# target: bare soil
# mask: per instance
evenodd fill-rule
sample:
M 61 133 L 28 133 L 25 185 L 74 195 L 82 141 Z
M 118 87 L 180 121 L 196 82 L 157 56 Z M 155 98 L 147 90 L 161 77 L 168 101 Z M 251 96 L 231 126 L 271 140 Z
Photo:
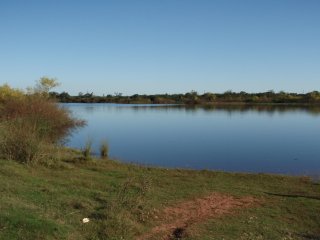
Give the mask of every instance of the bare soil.
M 198 198 L 182 202 L 173 206 L 167 207 L 161 211 L 160 216 L 156 216 L 159 220 L 159 224 L 149 232 L 137 238 L 137 240 L 144 240 L 151 239 L 156 236 L 162 240 L 181 239 L 186 236 L 187 232 L 186 233 L 187 228 L 194 224 L 206 221 L 208 219 L 220 217 L 233 212 L 237 209 L 251 206 L 258 201 L 252 197 L 238 197 L 230 196 L 218 193 L 213 193 L 210 195 L 202 198 Z

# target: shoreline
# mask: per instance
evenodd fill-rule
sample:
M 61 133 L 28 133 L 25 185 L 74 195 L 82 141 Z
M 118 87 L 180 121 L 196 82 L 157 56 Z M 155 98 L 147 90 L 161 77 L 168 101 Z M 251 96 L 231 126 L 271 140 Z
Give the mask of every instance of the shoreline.
M 169 235 L 189 237 L 196 240 L 223 237 L 227 239 L 246 239 L 244 233 L 249 233 L 255 239 L 262 235 L 269 239 L 282 239 L 290 234 L 297 235 L 307 232 L 313 236 L 317 236 L 320 225 L 320 191 L 319 184 L 306 177 L 297 177 L 280 175 L 233 173 L 203 170 L 190 170 L 143 167 L 107 159 L 86 161 L 80 159 L 75 150 L 62 151 L 62 159 L 49 166 L 30 166 L 0 159 L 0 179 L 3 183 L 1 187 L 2 197 L 0 201 L 0 238 L 7 239 L 113 239 L 162 239 Z M 82 224 L 84 218 L 90 221 Z
M 221 106 L 226 106 L 230 105 L 231 106 L 236 105 L 257 106 L 261 105 L 262 106 L 319 106 L 320 108 L 320 103 L 308 103 L 300 102 L 302 103 L 296 102 L 280 102 L 282 103 L 274 102 L 215 102 L 193 103 L 182 103 L 176 102 L 178 103 L 167 102 L 161 103 L 139 102 L 118 102 L 110 101 L 112 102 L 86 101 L 59 101 L 59 103 L 74 103 L 95 104 L 117 104 L 138 105 L 160 105 L 171 106 L 169 105 L 176 106 L 218 106 L 223 105 Z

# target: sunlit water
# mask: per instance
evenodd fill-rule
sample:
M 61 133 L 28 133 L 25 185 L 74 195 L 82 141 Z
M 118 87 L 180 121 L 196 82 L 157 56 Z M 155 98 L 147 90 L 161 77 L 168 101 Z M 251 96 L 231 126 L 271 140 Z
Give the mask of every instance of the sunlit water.
M 320 109 L 310 109 L 294 107 L 235 107 L 201 108 L 188 108 L 180 106 L 148 105 L 98 104 L 64 104 L 74 115 L 87 121 L 87 126 L 74 133 L 67 144 L 69 146 L 79 148 L 83 147 L 88 139 L 92 140 L 94 151 L 98 154 L 99 146 L 102 140 L 107 140 L 109 144 L 111 157 L 127 162 L 174 168 L 208 169 L 243 172 L 280 173 L 319 176 L 320 170 Z

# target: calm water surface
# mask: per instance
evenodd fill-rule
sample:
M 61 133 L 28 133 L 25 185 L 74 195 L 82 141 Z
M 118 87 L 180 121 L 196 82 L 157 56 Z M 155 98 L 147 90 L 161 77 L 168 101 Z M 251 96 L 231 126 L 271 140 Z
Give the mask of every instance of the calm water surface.
M 314 176 L 319 176 L 320 172 L 320 110 L 312 108 L 284 107 L 235 107 L 195 108 L 177 106 L 155 105 L 96 104 L 65 104 L 76 116 L 86 120 L 89 125 L 73 134 L 68 144 L 72 147 L 80 148 L 84 146 L 88 138 L 93 140 L 94 151 L 98 153 L 99 144 L 103 140 L 107 140 L 109 144 L 111 157 L 124 161 L 164 167 L 223 170 L 228 171 L 298 174 Z

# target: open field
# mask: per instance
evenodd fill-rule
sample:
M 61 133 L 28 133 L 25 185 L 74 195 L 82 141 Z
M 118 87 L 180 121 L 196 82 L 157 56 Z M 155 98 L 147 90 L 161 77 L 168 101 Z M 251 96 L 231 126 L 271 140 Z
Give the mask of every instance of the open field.
M 128 165 L 109 160 L 94 160 L 87 162 L 77 160 L 72 153 L 62 161 L 50 167 L 25 165 L 10 161 L 0 160 L 0 189 L 1 193 L 0 204 L 0 239 L 198 239 L 320 239 L 320 185 L 305 177 L 293 177 L 262 174 L 242 174 L 208 171 L 174 170 Z M 82 218 L 89 218 L 89 223 L 82 223 Z

